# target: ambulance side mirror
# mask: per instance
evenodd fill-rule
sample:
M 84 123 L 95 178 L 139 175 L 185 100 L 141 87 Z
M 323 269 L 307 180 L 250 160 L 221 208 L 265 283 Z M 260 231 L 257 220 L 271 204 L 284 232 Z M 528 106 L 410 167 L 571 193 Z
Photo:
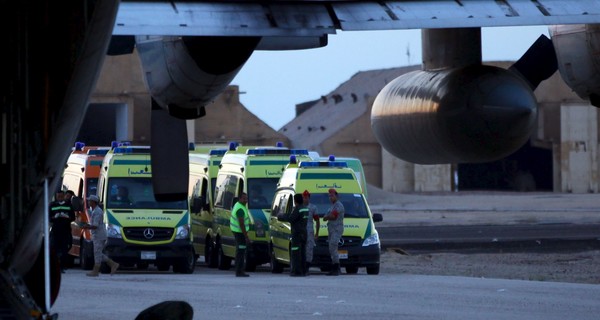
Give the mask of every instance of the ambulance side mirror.
M 383 221 L 383 217 L 382 214 L 378 213 L 374 213 L 373 216 L 373 221 L 375 222 L 379 222 Z

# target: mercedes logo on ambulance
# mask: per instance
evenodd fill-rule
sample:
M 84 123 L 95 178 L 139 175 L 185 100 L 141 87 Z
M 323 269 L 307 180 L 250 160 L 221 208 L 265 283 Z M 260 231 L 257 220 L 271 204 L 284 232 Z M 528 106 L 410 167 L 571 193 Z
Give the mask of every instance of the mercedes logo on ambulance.
M 146 239 L 152 239 L 154 236 L 154 230 L 150 228 L 148 228 L 144 230 L 143 234 Z

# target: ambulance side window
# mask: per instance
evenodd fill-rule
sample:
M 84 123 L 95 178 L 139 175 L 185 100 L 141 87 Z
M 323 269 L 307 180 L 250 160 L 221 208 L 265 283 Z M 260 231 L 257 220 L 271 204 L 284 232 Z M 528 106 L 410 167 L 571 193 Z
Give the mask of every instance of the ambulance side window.
M 207 190 L 208 186 L 208 180 L 205 178 L 203 178 L 202 183 L 201 189 L 200 196 L 203 200 L 204 203 L 208 203 L 209 199 L 208 198 L 208 194 Z
M 233 199 L 237 188 L 238 180 L 237 176 L 228 175 L 226 176 L 219 176 L 217 180 L 218 187 L 217 185 L 216 193 L 215 206 L 220 207 L 227 209 L 231 209 L 233 203 Z
M 294 195 L 290 194 L 289 195 L 285 197 L 287 202 L 287 204 L 285 212 L 286 214 L 290 214 L 292 212 L 294 203 L 293 202 L 293 196 Z
M 292 212 L 293 206 L 292 196 L 288 193 L 280 193 L 275 196 L 274 206 L 272 215 L 275 216 L 278 214 L 288 214 Z
M 286 199 L 284 194 L 280 193 L 275 196 L 275 201 L 273 201 L 272 214 L 272 216 L 275 216 L 281 212 L 280 208 L 285 207 Z
M 188 193 L 190 195 L 193 197 L 196 196 L 199 183 L 199 179 L 198 179 L 194 176 L 190 176 L 189 180 Z

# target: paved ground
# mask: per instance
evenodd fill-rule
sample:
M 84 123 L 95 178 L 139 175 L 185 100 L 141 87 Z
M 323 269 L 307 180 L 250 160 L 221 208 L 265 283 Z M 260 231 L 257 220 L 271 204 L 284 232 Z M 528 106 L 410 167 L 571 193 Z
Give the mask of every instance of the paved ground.
M 494 225 L 511 224 L 562 223 L 584 224 L 600 223 L 600 194 L 531 193 L 493 192 L 414 193 L 410 194 L 389 193 L 376 188 L 369 188 L 369 204 L 373 212 L 383 214 L 384 221 L 379 224 L 400 224 L 405 226 L 418 225 L 465 225 L 488 224 Z

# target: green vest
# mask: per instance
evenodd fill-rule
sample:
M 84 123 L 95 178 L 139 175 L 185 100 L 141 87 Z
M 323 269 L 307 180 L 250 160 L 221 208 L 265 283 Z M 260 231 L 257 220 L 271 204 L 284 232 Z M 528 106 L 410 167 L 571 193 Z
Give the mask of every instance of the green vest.
M 242 231 L 239 225 L 238 217 L 237 216 L 237 212 L 241 209 L 244 213 L 244 223 L 246 231 L 250 230 L 249 229 L 250 221 L 248 210 L 246 206 L 239 202 L 236 202 L 231 212 L 230 225 L 231 232 L 242 233 Z

